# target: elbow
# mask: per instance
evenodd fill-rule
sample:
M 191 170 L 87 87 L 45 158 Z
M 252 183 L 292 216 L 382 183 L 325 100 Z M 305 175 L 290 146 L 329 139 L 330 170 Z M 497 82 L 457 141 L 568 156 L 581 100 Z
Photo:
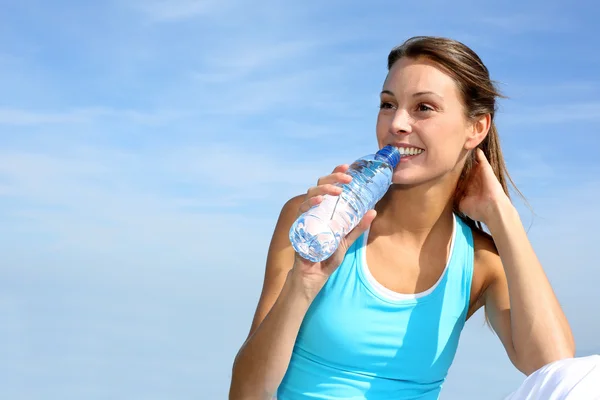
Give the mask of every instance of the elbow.
M 240 373 L 238 363 L 240 354 L 238 353 L 235 357 L 231 373 L 231 379 L 230 383 L 228 399 L 231 400 L 242 400 L 248 397 L 242 383 L 244 381 L 239 377 Z
M 268 393 L 256 384 L 256 380 L 250 374 L 237 364 L 237 356 L 232 369 L 232 375 L 228 397 L 229 400 L 271 400 L 274 396 Z
M 228 400 L 270 400 L 274 397 L 271 395 L 263 393 L 262 394 L 258 393 L 254 393 L 241 387 L 241 385 L 232 384 L 230 388 Z
M 255 396 L 248 391 L 236 376 L 234 371 L 231 382 L 228 399 L 231 400 L 242 400 L 253 399 L 257 399 L 260 397 Z
M 239 367 L 237 364 L 238 360 L 236 356 L 232 370 L 232 375 L 230 384 L 228 400 L 240 400 L 251 399 L 255 398 L 250 393 L 247 387 L 245 387 L 243 377 L 240 377 Z
M 532 374 L 547 365 L 566 359 L 575 358 L 575 345 L 565 345 L 563 346 L 557 346 L 551 349 L 545 349 L 545 351 L 539 352 L 535 356 L 530 354 L 524 357 L 519 358 L 516 367 L 527 376 Z
M 574 338 L 570 329 L 567 329 L 562 331 L 554 330 L 554 334 L 547 335 L 542 341 L 541 339 L 527 343 L 527 347 L 520 346 L 520 348 L 514 348 L 520 350 L 513 353 L 517 362 L 515 362 L 516 367 L 523 373 L 528 376 L 545 366 L 562 360 L 574 358 L 576 353 L 576 347 Z

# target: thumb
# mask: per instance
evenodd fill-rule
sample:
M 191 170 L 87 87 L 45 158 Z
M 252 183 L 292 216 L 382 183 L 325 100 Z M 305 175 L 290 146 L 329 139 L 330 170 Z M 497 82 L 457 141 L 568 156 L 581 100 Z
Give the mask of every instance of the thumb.
M 369 210 L 363 217 L 357 226 L 348 234 L 346 238 L 346 243 L 348 249 L 355 241 L 368 229 L 378 213 L 374 210 Z

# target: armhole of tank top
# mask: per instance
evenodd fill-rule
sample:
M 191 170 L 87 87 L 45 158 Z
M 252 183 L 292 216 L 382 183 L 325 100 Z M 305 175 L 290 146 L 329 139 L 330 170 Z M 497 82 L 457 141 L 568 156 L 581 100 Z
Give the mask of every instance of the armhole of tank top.
M 466 323 L 468 314 L 470 308 L 471 294 L 474 270 L 474 234 L 472 228 L 462 221 L 458 221 L 462 225 L 461 229 L 465 232 L 463 236 L 465 241 L 464 257 L 465 269 L 463 272 L 466 276 L 464 277 L 465 281 L 465 303 L 463 315 L 463 323 Z

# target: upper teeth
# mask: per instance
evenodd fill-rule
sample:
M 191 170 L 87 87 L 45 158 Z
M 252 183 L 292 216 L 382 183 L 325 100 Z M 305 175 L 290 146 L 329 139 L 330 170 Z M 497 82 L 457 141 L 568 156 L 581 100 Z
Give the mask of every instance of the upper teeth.
M 423 151 L 422 149 L 416 148 L 399 147 L 399 153 L 402 155 L 414 155 L 422 153 Z

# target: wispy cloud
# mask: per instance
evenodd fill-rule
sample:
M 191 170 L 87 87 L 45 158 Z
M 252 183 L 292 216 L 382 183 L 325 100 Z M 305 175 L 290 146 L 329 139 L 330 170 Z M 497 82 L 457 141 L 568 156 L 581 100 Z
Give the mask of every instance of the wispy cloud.
M 533 99 L 546 102 L 549 99 L 572 99 L 580 102 L 582 98 L 594 98 L 600 91 L 600 82 L 594 79 L 572 80 L 568 80 L 549 83 L 548 82 L 534 83 L 529 80 L 522 82 L 518 81 L 512 82 L 506 89 L 508 97 L 516 101 L 520 100 Z
M 230 70 L 239 72 L 244 75 L 267 67 L 271 68 L 281 65 L 289 66 L 293 61 L 306 60 L 306 56 L 315 55 L 316 50 L 332 44 L 330 39 L 312 39 L 308 38 L 298 39 L 275 39 L 265 40 L 246 36 L 234 41 L 216 39 L 224 46 L 213 47 L 203 57 L 208 68 L 215 71 Z
M 519 34 L 535 32 L 560 32 L 573 28 L 573 23 L 565 16 L 558 16 L 538 11 L 535 13 L 529 12 L 503 15 L 487 16 L 480 18 L 479 22 L 489 27 L 493 27 L 501 30 L 505 33 L 512 34 Z
M 85 399 L 124 397 L 184 399 L 195 391 L 207 398 L 225 398 L 233 355 L 245 337 L 261 287 L 268 244 L 282 204 L 293 195 L 302 193 L 336 165 L 374 150 L 378 92 L 386 75 L 385 60 L 390 47 L 415 34 L 429 33 L 461 39 L 481 53 L 494 77 L 506 83 L 508 99 L 498 116 L 508 128 L 504 148 L 511 170 L 536 212 L 530 234 L 572 318 L 581 347 L 594 343 L 600 328 L 590 324 L 591 305 L 597 304 L 594 245 L 598 214 L 592 205 L 597 197 L 597 159 L 583 160 L 578 149 L 594 149 L 590 134 L 600 110 L 592 41 L 597 35 L 595 22 L 577 8 L 534 1 L 516 10 L 500 3 L 486 8 L 459 1 L 449 8 L 442 2 L 389 4 L 379 8 L 363 2 L 278 2 L 126 0 L 54 7 L 15 2 L 0 19 L 7 40 L 0 44 L 0 248 L 2 256 L 0 287 L 0 340 L 7 345 L 6 359 L 4 397 L 42 397 L 40 390 Z M 447 398 L 499 398 L 514 384 L 514 371 L 496 339 L 476 321 L 464 340 Z M 204 329 L 207 324 L 224 327 L 218 338 Z M 566 136 L 578 139 L 577 147 L 564 146 Z M 207 379 L 199 390 L 194 370 Z M 466 375 L 478 378 L 480 385 L 465 384 Z M 556 62 L 558 55 L 568 54 L 569 62 Z M 566 151 L 578 155 L 554 161 Z M 564 36 L 555 41 L 555 26 Z
M 280 207 L 287 198 L 304 191 L 310 181 L 327 172 L 331 165 L 322 165 L 291 163 L 276 153 L 256 153 L 230 145 L 212 145 L 202 148 L 174 148 L 167 151 L 154 150 L 150 153 L 136 153 L 129 151 L 80 147 L 69 147 L 60 153 L 3 152 L 0 156 L 0 192 L 5 202 L 1 215 L 19 222 L 11 228 L 4 226 L 4 232 L 44 232 L 55 238 L 53 248 L 70 249 L 76 248 L 98 251 L 104 248 L 123 248 L 118 244 L 133 241 L 139 246 L 158 245 L 183 249 L 199 237 L 218 237 L 219 227 L 228 230 L 237 220 L 242 230 L 257 224 L 244 215 L 250 209 L 254 209 L 254 215 L 269 215 L 268 209 Z M 217 241 L 210 247 L 216 251 L 219 246 L 224 251 L 228 244 Z M 267 218 L 259 224 L 269 224 Z
M 202 57 L 201 66 L 189 72 L 190 81 L 178 92 L 182 99 L 188 99 L 204 116 L 218 116 L 225 118 L 232 116 L 263 116 L 276 121 L 295 119 L 308 113 L 326 114 L 330 117 L 340 117 L 357 118 L 357 104 L 365 103 L 364 84 L 358 83 L 351 88 L 345 82 L 344 72 L 349 64 L 354 65 L 357 69 L 366 67 L 372 62 L 373 54 L 362 51 L 355 53 L 338 51 L 341 39 L 334 37 L 318 38 L 311 33 L 300 39 L 282 38 L 265 40 L 261 39 L 240 38 L 239 43 L 224 43 L 206 52 Z M 379 57 L 382 71 L 378 78 L 381 83 L 384 78 L 385 57 Z M 315 64 L 315 60 L 326 56 L 330 62 Z M 378 90 L 372 87 L 368 94 L 375 94 Z M 303 119 L 305 124 L 311 124 L 310 120 Z M 253 130 L 249 125 L 245 129 Z
M 600 121 L 600 102 L 596 100 L 582 103 L 578 102 L 572 102 L 564 104 L 547 104 L 535 107 L 519 107 L 517 111 L 512 111 L 504 113 L 499 116 L 503 123 L 513 125 L 517 124 L 538 125 L 577 122 L 595 122 Z
M 285 164 L 283 157 L 273 152 L 267 152 L 255 153 L 252 148 L 245 149 L 234 145 L 213 143 L 203 148 L 190 148 L 178 150 L 174 150 L 168 158 L 168 162 L 174 172 L 180 177 L 192 178 L 196 181 L 217 184 L 223 187 L 242 187 L 266 184 L 285 183 L 292 181 L 303 170 L 296 165 Z M 218 165 L 217 169 L 209 167 Z M 230 179 L 222 179 L 227 176 Z
M 228 1 L 206 0 L 146 0 L 144 1 L 137 1 L 132 5 L 153 22 L 172 22 L 208 15 L 227 7 Z
M 536 184 L 542 182 L 548 184 L 552 182 L 557 176 L 558 172 L 554 166 L 546 160 L 543 157 L 539 152 L 520 150 L 515 152 L 514 162 L 510 167 L 512 176 L 517 182 L 522 181 L 534 181 Z
M 71 124 L 88 123 L 106 118 L 126 120 L 135 123 L 144 124 L 159 124 L 168 122 L 181 116 L 181 112 L 173 111 L 144 112 L 133 110 L 122 110 L 105 107 L 88 108 L 76 109 L 59 112 L 54 111 L 48 112 L 9 108 L 0 108 L 0 125 L 13 125 L 28 126 L 58 124 Z
M 328 77 L 335 77 L 334 71 L 326 68 L 319 70 L 308 69 L 270 77 L 251 79 L 238 84 L 211 87 L 210 95 L 199 99 L 202 114 L 219 115 L 247 115 L 268 114 L 273 112 L 280 113 L 285 111 L 322 109 L 327 103 L 334 112 L 334 107 L 342 102 L 333 90 L 328 92 L 323 85 L 331 85 L 332 81 Z

